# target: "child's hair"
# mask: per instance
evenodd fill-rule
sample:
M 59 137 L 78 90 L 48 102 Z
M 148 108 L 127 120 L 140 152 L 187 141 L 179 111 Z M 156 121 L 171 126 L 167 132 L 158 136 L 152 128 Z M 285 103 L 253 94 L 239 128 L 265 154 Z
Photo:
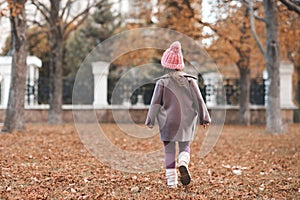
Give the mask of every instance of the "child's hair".
M 182 79 L 180 75 L 179 76 L 179 71 L 182 71 L 180 70 L 175 70 L 177 69 L 173 70 L 175 69 L 164 68 L 164 73 L 169 75 L 170 79 L 174 81 L 178 86 L 185 86 L 187 83 L 185 79 Z

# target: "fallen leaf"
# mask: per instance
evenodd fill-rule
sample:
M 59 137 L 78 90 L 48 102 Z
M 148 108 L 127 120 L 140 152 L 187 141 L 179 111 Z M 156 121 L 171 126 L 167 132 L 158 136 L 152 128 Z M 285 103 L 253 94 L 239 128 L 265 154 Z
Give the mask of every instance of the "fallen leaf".
M 234 169 L 233 171 L 232 169 L 233 174 L 238 175 L 242 175 L 242 170 L 238 169 Z
M 259 188 L 260 191 L 263 191 L 265 188 L 264 184 L 261 184 Z
M 227 169 L 231 169 L 231 166 L 230 165 L 226 165 L 222 164 L 222 168 L 223 167 Z
M 76 193 L 76 190 L 73 188 L 70 189 L 71 193 Z
M 139 188 L 140 187 L 136 186 L 131 188 L 131 192 L 135 192 L 133 193 L 139 192 Z

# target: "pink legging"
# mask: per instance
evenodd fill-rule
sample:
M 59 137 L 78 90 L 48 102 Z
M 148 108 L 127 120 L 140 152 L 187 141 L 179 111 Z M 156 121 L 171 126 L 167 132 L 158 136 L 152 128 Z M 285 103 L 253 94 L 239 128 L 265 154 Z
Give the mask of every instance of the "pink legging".
M 176 142 L 174 141 L 164 141 L 164 142 L 165 157 L 166 169 L 172 169 L 176 167 L 176 163 L 175 159 L 176 153 Z M 183 152 L 184 151 L 190 153 L 190 142 L 188 141 L 184 142 L 178 142 L 179 148 L 179 153 Z

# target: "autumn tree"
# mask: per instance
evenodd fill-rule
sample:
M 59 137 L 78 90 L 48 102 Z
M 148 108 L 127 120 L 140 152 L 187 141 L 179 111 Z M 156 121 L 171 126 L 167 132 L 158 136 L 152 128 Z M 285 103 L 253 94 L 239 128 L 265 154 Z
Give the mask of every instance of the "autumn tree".
M 49 101 L 50 106 L 49 113 L 48 122 L 51 124 L 60 124 L 62 121 L 62 90 L 63 56 L 63 49 L 64 41 L 69 37 L 70 33 L 78 28 L 80 24 L 82 24 L 89 14 L 91 8 L 97 5 L 101 5 L 101 2 L 95 1 L 92 2 L 88 1 L 82 2 L 69 0 L 65 2 L 60 0 L 50 0 L 46 2 L 43 2 L 35 0 L 31 0 L 31 2 L 35 7 L 40 14 L 42 16 L 43 20 L 34 19 L 34 23 L 39 25 L 40 27 L 45 28 L 47 35 L 50 47 L 50 59 L 49 76 L 50 80 L 49 87 L 50 88 Z M 84 5 L 83 9 L 76 11 L 73 10 L 76 3 L 80 5 Z
M 251 36 L 251 32 L 249 20 L 249 12 L 247 6 L 241 4 L 229 2 L 219 2 L 218 6 L 212 7 L 211 12 L 216 14 L 213 20 L 205 22 L 201 20 L 200 23 L 211 29 L 212 33 L 208 32 L 204 35 L 205 39 L 209 39 L 210 43 L 206 48 L 215 61 L 220 66 L 220 71 L 225 71 L 222 69 L 228 66 L 232 67 L 237 66 L 239 74 L 238 76 L 231 73 L 235 70 L 231 70 L 230 77 L 239 76 L 239 97 L 238 101 L 240 106 L 239 113 L 239 123 L 245 125 L 250 125 L 251 116 L 250 107 L 250 88 L 252 75 L 258 72 L 258 70 L 253 70 L 255 65 L 259 65 L 262 60 L 258 55 L 259 53 Z M 256 59 L 252 58 L 256 57 Z
M 25 6 L 26 0 L 11 0 L 7 1 L 10 12 L 10 16 L 9 16 L 11 27 L 11 51 L 12 59 L 11 78 L 11 82 L 10 86 L 8 103 L 7 107 L 5 120 L 4 125 L 2 129 L 3 132 L 11 132 L 15 130 L 20 131 L 24 131 L 25 126 L 24 111 L 26 76 L 27 69 L 26 60 L 27 56 L 26 43 L 26 21 Z
M 127 29 L 147 27 L 153 27 L 164 28 L 176 31 L 192 38 L 198 41 L 200 40 L 202 33 L 202 25 L 196 20 L 201 17 L 201 2 L 193 0 L 183 1 L 175 0 L 169 1 L 163 0 L 155 1 L 147 0 L 145 1 L 133 0 L 129 2 L 129 11 L 125 18 L 125 25 Z M 162 53 L 161 50 L 151 49 L 140 50 L 135 53 L 133 51 L 120 59 L 126 65 L 138 65 L 143 63 L 146 61 L 151 61 L 158 62 L 160 59 Z M 170 42 L 168 36 L 161 35 L 157 35 L 157 38 L 158 39 L 152 38 L 154 40 L 159 40 L 159 44 L 162 46 L 168 46 Z M 143 40 L 136 40 L 136 38 L 128 38 L 128 41 L 124 41 L 126 43 L 134 45 L 138 43 L 143 43 Z M 117 65 L 122 64 L 118 59 L 114 63 Z M 190 49 L 184 49 L 185 52 Z M 176 38 L 179 40 L 181 38 Z M 156 37 L 154 34 L 153 37 Z
M 273 45 L 270 46 L 270 42 L 268 39 L 272 38 L 275 39 L 277 38 L 277 31 L 276 33 L 278 26 L 276 29 L 275 27 L 278 22 L 275 20 L 277 20 L 277 16 L 278 15 L 274 16 L 274 11 L 270 12 L 271 11 L 267 11 L 266 7 L 270 10 L 272 10 L 270 5 L 269 3 L 271 2 L 264 2 L 264 4 L 257 2 L 253 5 L 249 7 L 249 3 L 250 4 L 254 3 L 254 2 L 250 1 L 219 1 L 219 5 L 221 4 L 220 8 L 224 9 L 224 5 L 230 6 L 228 5 L 239 5 L 240 3 L 244 3 L 249 8 L 243 13 L 248 13 L 249 18 L 250 20 L 250 24 L 252 33 L 255 37 L 254 38 L 256 42 L 260 44 L 259 46 L 258 47 L 265 57 L 266 62 L 268 57 L 268 62 L 267 64 L 269 73 L 273 73 L 269 71 L 275 68 L 276 70 L 276 67 L 269 67 L 274 65 L 279 67 L 279 54 L 273 51 L 268 50 L 268 56 L 267 56 L 265 52 L 267 48 L 264 48 L 261 44 L 262 43 L 266 43 L 266 47 L 269 41 L 269 48 Z M 281 123 L 279 123 L 281 116 L 279 103 L 277 102 L 277 112 L 276 109 L 272 109 L 271 110 L 270 105 L 274 105 L 271 107 L 275 107 L 274 102 L 273 100 L 272 103 L 267 102 L 267 122 L 267 130 L 274 129 L 274 125 L 270 125 L 271 123 L 275 123 L 280 126 Z M 270 87 L 273 87 L 268 90 L 271 97 L 268 101 L 272 101 L 270 99 L 274 99 L 274 97 L 279 100 L 280 96 L 278 91 L 276 92 L 270 92 L 269 90 L 273 90 L 274 91 L 278 88 L 276 83 L 279 81 L 279 70 L 274 73 L 278 73 L 274 78 L 273 76 L 273 82 Z M 219 28 L 213 27 L 216 29 L 212 29 L 218 34 L 219 37 L 223 37 L 219 35 L 224 35 L 226 36 L 222 38 L 225 38 L 229 43 L 233 44 L 232 40 L 233 34 L 237 32 L 235 31 L 231 31 L 232 33 L 227 35 L 223 31 L 225 30 L 220 30 Z M 282 40 L 280 42 L 281 44 L 285 43 L 285 44 L 289 43 L 289 45 L 287 46 L 295 45 L 295 42 L 286 42 L 290 40 L 286 38 L 285 32 L 287 32 L 287 30 L 291 30 L 292 27 L 287 28 L 282 28 L 281 33 Z M 245 102 L 242 97 L 243 97 L 242 93 L 245 92 L 245 87 L 243 90 L 243 80 L 245 81 L 245 79 L 241 79 L 240 78 L 241 84 L 241 99 L 240 97 L 241 102 L 239 103 Z M 239 22 L 240 21 L 244 21 L 246 20 L 241 20 L 237 14 L 237 13 L 233 15 L 236 19 L 235 21 Z M 273 14 L 273 17 L 270 17 L 267 19 L 261 15 L 266 16 L 266 12 L 268 14 Z M 275 10 L 283 6 L 278 4 L 274 4 L 274 10 Z M 268 23 L 265 30 L 261 30 L 262 26 L 260 25 L 266 25 L 261 22 Z M 287 9 L 292 10 L 296 10 L 297 5 L 293 3 L 293 9 L 289 8 Z M 290 57 L 292 55 L 296 55 L 295 51 L 291 51 L 295 53 L 289 53 Z M 241 106 L 240 111 L 240 113 L 242 113 L 244 109 Z M 287 23 L 288 25 L 290 20 L 285 21 L 287 22 L 281 22 L 283 23 Z M 272 52 L 276 54 L 276 56 L 269 54 Z M 266 8 L 261 12 L 261 7 L 262 7 Z M 249 32 L 249 22 L 247 22 L 248 26 L 248 34 Z M 237 66 L 239 67 L 240 72 L 242 71 L 237 62 Z M 280 51 L 281 50 L 276 47 L 276 51 Z M 244 54 L 242 60 L 246 59 Z M 284 13 L 280 12 L 279 14 L 280 16 Z M 224 20 L 223 20 L 221 24 L 223 23 L 228 19 Z M 280 132 L 278 127 L 276 132 Z M 296 48 L 294 48 L 287 50 L 290 51 Z M 252 66 L 248 66 L 249 71 L 251 67 Z M 270 65 L 269 61 L 274 64 Z M 245 14 L 244 19 L 248 16 L 246 15 Z M 287 37 L 290 38 L 295 38 L 295 34 L 294 37 Z M 249 48 L 253 51 L 253 48 L 254 47 Z M 276 118 L 277 114 L 280 118 Z M 242 40 L 234 40 L 237 41 L 244 41 Z M 275 56 L 278 59 L 276 60 L 275 61 Z M 240 114 L 241 118 L 239 119 L 243 119 L 241 115 Z M 292 0 L 288 2 L 292 3 Z M 227 24 L 229 28 L 229 26 L 231 24 Z M 263 32 L 266 35 L 262 35 Z M 251 53 L 253 57 L 253 52 Z M 247 18 L 246 21 L 249 21 Z M 244 29 L 239 29 L 242 30 L 246 30 Z M 258 23 L 259 21 L 259 25 L 257 25 Z M 232 29 L 234 28 L 230 28 L 228 29 Z M 278 44 L 277 39 L 276 41 Z M 279 18 L 282 19 L 282 17 Z M 259 29 L 259 31 L 256 30 Z M 231 9 L 226 9 L 229 10 Z M 230 23 L 233 24 L 235 23 Z M 271 32 L 274 31 L 276 32 Z M 222 33 L 224 34 L 219 34 Z M 249 42 L 248 45 L 250 44 Z M 275 85 L 274 83 L 275 80 Z M 269 114 L 272 113 L 274 114 Z
M 264 19 L 266 30 L 266 44 L 264 48 L 261 43 L 255 29 L 254 23 L 255 15 L 253 8 L 253 4 L 252 0 L 243 0 L 248 5 L 250 12 L 250 17 L 252 33 L 255 40 L 265 58 L 266 67 L 268 74 L 269 83 L 267 96 L 268 96 L 266 111 L 267 130 L 272 133 L 280 133 L 284 132 L 282 119 L 281 115 L 280 98 L 280 87 L 279 64 L 279 53 L 280 51 L 278 39 L 278 2 L 274 0 L 263 0 L 264 12 Z
M 267 130 L 272 133 L 280 133 L 284 132 L 281 115 L 280 98 L 280 87 L 279 64 L 279 55 L 278 32 L 278 24 L 276 2 L 275 0 L 264 0 L 265 17 L 266 29 L 266 50 L 264 54 L 265 58 L 266 66 L 270 82 L 268 88 L 268 98 L 266 114 L 267 120 L 266 118 L 267 124 Z
M 299 122 L 300 116 L 300 110 L 299 106 L 300 102 L 300 49 L 300 40 L 296 38 L 298 38 L 300 34 L 300 16 L 298 12 L 294 12 L 289 9 L 284 5 L 280 5 L 278 8 L 279 17 L 278 21 L 279 27 L 279 42 L 281 46 L 280 51 L 280 58 L 284 60 L 288 60 L 294 64 L 295 71 L 293 81 L 294 81 L 293 86 L 293 90 L 295 99 L 298 106 L 298 110 L 294 110 L 294 118 L 295 122 Z M 298 7 L 300 7 L 300 3 Z
M 143 64 L 150 61 L 154 58 L 158 58 L 157 50 L 149 48 L 150 49 L 138 49 L 135 51 L 128 52 L 128 46 L 143 46 L 145 41 L 142 39 L 137 40 L 136 36 L 131 36 L 133 35 L 128 34 L 126 40 L 127 41 L 122 41 L 123 44 L 119 46 L 115 46 L 114 48 L 119 50 L 125 54 L 115 59 L 112 64 L 114 66 L 121 66 L 125 67 L 136 66 Z M 129 30 L 139 28 L 149 27 L 153 26 L 153 17 L 152 19 L 153 6 L 151 0 L 139 1 L 141 0 L 132 0 L 128 2 L 128 10 L 123 17 L 123 23 L 121 30 Z M 120 76 L 119 72 L 115 73 L 115 75 Z M 152 44 L 147 43 L 150 45 Z
M 158 21 L 157 25 L 160 27 L 175 30 L 188 36 L 196 40 L 202 39 L 202 30 L 203 26 L 197 21 L 201 18 L 201 13 L 202 9 L 201 2 L 194 0 L 187 0 L 183 1 L 179 0 L 159 0 L 157 5 L 158 9 L 156 16 Z
M 279 32 L 278 39 L 281 45 L 280 51 L 280 55 L 281 59 L 287 59 L 291 61 L 296 65 L 294 66 L 299 66 L 300 64 L 300 42 L 297 38 L 300 34 L 300 14 L 299 14 L 295 12 L 291 12 L 287 7 L 283 5 L 280 5 L 277 7 L 279 16 L 278 21 L 278 30 Z M 298 7 L 300 8 L 300 1 Z

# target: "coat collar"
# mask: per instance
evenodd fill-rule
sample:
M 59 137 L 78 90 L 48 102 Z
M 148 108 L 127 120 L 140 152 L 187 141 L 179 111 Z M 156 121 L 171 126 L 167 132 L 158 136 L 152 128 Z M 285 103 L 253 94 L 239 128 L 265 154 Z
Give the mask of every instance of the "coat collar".
M 186 73 L 182 71 L 180 73 L 179 71 L 179 76 L 180 76 L 188 78 L 192 78 L 196 80 L 198 80 L 198 78 L 192 75 Z M 169 74 L 166 74 L 164 75 L 154 79 L 156 81 L 160 79 L 165 79 L 170 78 Z

